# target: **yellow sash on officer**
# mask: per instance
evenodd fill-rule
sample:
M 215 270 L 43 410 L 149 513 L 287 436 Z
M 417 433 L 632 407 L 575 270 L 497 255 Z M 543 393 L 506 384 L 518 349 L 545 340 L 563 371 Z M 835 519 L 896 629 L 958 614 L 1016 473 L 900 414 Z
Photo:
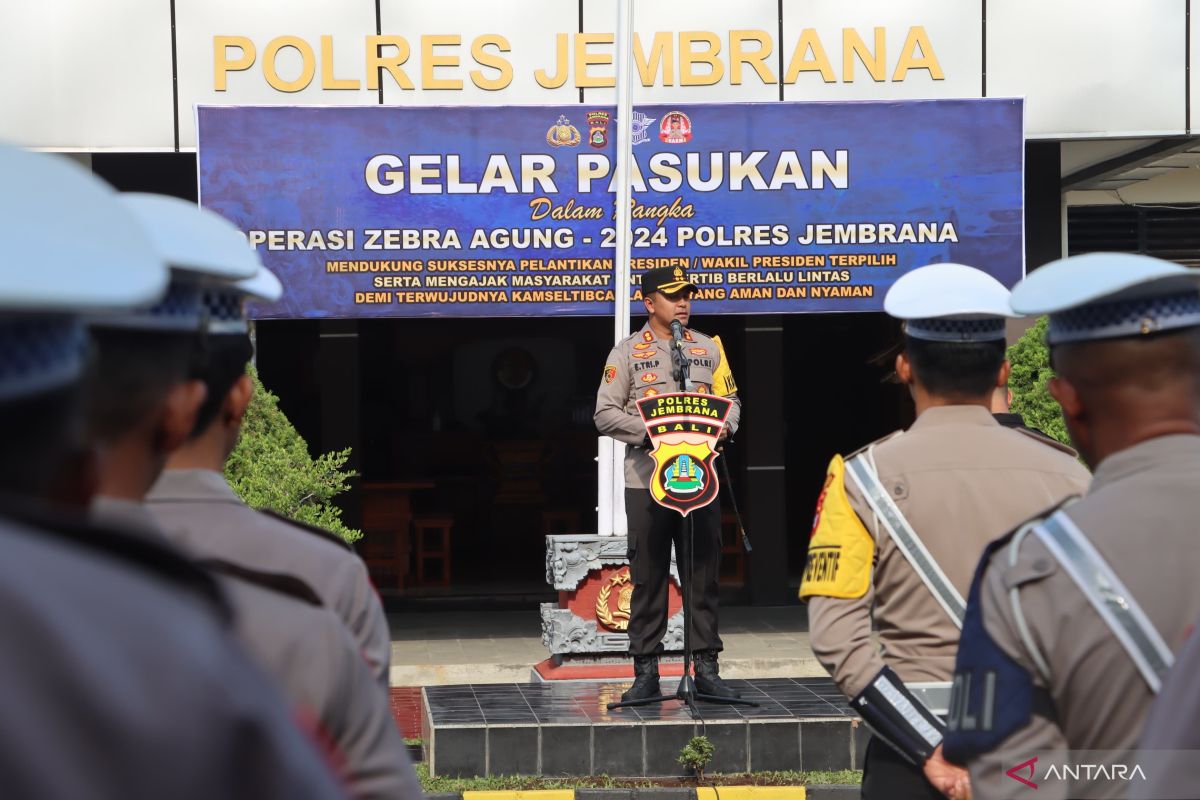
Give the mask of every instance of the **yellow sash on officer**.
M 818 500 L 814 526 L 808 549 L 808 559 L 799 594 L 802 600 L 812 596 L 851 599 L 862 597 L 870 586 L 874 547 L 874 540 L 861 521 L 851 505 L 845 490 L 845 465 L 841 456 L 836 454 L 829 464 L 825 486 Z
M 713 394 L 723 397 L 731 395 L 737 392 L 737 387 L 728 364 L 728 359 L 719 336 L 714 336 L 713 339 L 717 346 L 719 357 L 717 366 L 713 371 L 713 384 L 712 388 Z

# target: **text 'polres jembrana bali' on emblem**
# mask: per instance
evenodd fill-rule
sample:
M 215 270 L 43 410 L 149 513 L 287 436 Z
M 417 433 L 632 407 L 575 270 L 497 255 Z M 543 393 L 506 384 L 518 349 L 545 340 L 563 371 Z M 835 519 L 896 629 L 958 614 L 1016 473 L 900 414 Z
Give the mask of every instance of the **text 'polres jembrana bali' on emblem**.
M 656 462 L 650 488 L 654 501 L 685 515 L 709 504 L 717 497 L 719 486 L 715 468 L 716 448 L 732 404 L 729 400 L 709 394 L 687 393 L 670 393 L 644 397 L 636 402 L 653 448 L 648 455 Z

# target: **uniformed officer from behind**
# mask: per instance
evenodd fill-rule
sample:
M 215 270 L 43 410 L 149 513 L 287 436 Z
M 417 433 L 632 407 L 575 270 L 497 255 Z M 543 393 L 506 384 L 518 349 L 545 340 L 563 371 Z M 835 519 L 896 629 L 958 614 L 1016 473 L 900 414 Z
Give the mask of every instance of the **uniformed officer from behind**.
M 640 398 L 681 390 L 672 373 L 672 321 L 681 324 L 681 349 L 688 361 L 693 391 L 729 397 L 732 403 L 723 436 L 736 431 L 742 406 L 720 340 L 687 328 L 695 288 L 681 267 L 648 270 L 642 277 L 642 294 L 648 318 L 641 330 L 620 342 L 609 354 L 599 387 L 594 418 L 598 431 L 625 443 L 625 505 L 628 522 L 630 572 L 634 585 L 628 629 L 630 654 L 634 657 L 635 682 L 622 696 L 623 701 L 651 698 L 660 694 L 658 660 L 667 626 L 671 552 L 672 542 L 682 558 L 681 515 L 654 502 L 649 489 L 654 462 L 647 449 L 647 432 L 635 404 Z M 719 676 L 718 655 L 723 646 L 718 630 L 719 573 L 721 536 L 719 500 L 690 514 L 694 522 L 693 581 L 690 641 L 695 654 L 695 682 L 698 693 L 734 699 L 739 694 Z
M 231 798 L 328 799 L 343 797 L 312 743 L 301 736 L 280 696 L 228 636 L 229 610 L 213 580 L 171 548 L 87 523 L 81 515 L 94 490 L 94 463 L 83 434 L 82 376 L 86 369 L 86 334 L 80 317 L 158 300 L 167 284 L 167 271 L 129 214 L 115 201 L 115 192 L 81 168 L 57 157 L 32 154 L 0 146 L 0 236 L 6 244 L 0 258 L 0 571 L 0 627 L 6 639 L 0 674 L 5 699 L 0 717 L 0 784 L 4 797 L 46 800 L 138 800 Z
M 1038 785 L 1038 797 L 1125 797 L 1129 787 L 1114 766 L 1130 768 L 1142 723 L 1174 655 L 1200 614 L 1200 550 L 1195 543 L 1200 500 L 1200 274 L 1165 261 L 1132 254 L 1088 254 L 1043 265 L 1014 288 L 1012 302 L 1018 312 L 1049 315 L 1047 339 L 1056 376 L 1049 383 L 1076 448 L 1095 473 L 1084 498 L 1030 519 L 991 548 L 980 564 L 972 587 L 956 671 L 946 757 L 969 766 L 972 790 L 980 797 L 1018 796 L 1029 789 L 1009 772 Z M 1065 770 L 1073 759 L 1109 768 L 1088 770 Z
M 200 557 L 220 559 L 253 569 L 295 576 L 314 589 L 326 607 L 334 611 L 348 627 L 381 686 L 387 688 L 391 643 L 386 617 L 361 559 L 337 535 L 278 516 L 251 510 L 232 490 L 223 476 L 224 463 L 236 445 L 254 385 L 245 369 L 254 353 L 243 308 L 246 299 L 277 301 L 283 292 L 279 281 L 263 266 L 255 277 L 233 284 L 210 286 L 203 290 L 207 329 L 204 341 L 204 362 L 196 372 L 206 385 L 207 395 L 189 440 L 168 457 L 167 467 L 147 497 L 147 508 L 170 540 Z
M 205 366 L 202 293 L 225 282 L 253 277 L 262 265 L 239 231 L 217 215 L 175 198 L 150 195 L 125 195 L 120 197 L 149 235 L 158 255 L 172 267 L 172 279 L 164 302 L 145 310 L 92 320 L 98 362 L 88 395 L 93 434 L 108 454 L 100 474 L 100 493 L 92 509 L 97 518 L 118 522 L 155 541 L 166 539 L 142 502 L 170 454 L 188 439 L 207 388 L 193 376 Z M 252 569 L 241 564 L 209 557 L 200 562 L 220 577 L 236 611 L 236 632 L 242 644 L 294 704 L 296 716 L 313 727 L 355 798 L 420 798 L 420 789 L 386 698 L 368 668 L 353 637 L 334 613 L 322 607 L 319 595 L 295 576 Z
M 989 411 L 992 390 L 1006 382 L 1005 321 L 1011 315 L 1008 292 L 994 277 L 959 264 L 933 264 L 904 275 L 890 288 L 883 305 L 888 314 L 904 321 L 903 351 L 896 357 L 896 372 L 913 396 L 917 417 L 910 429 L 892 434 L 848 456 L 833 457 L 818 504 L 800 596 L 807 601 L 812 650 L 874 733 L 865 756 L 862 795 L 866 798 L 935 798 L 941 795 L 924 775 L 952 782 L 962 771 L 943 762 L 940 750 L 954 660 L 970 576 L 986 544 L 1025 517 L 1084 489 L 1089 475 L 1075 460 L 1026 434 L 1000 426 Z M 879 646 L 872 639 L 872 618 L 878 628 Z

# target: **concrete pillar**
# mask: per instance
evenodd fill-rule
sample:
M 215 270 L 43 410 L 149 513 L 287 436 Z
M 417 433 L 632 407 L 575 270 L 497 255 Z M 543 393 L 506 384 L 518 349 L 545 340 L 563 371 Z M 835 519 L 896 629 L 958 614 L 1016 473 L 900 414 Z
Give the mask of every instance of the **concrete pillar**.
M 789 603 L 792 598 L 788 586 L 788 546 L 786 525 L 785 442 L 782 426 L 786 425 L 782 374 L 783 366 L 783 321 L 779 315 L 746 317 L 745 340 L 745 365 L 737 379 L 745 404 L 746 421 L 736 438 L 743 455 L 744 470 L 738 477 L 741 481 L 748 512 L 754 518 L 749 530 L 754 550 L 750 557 L 750 602 L 754 605 L 777 605 Z
M 1025 146 L 1026 157 L 1024 190 L 1025 218 L 1025 251 L 1027 272 L 1063 256 L 1065 247 L 1061 184 L 1061 163 L 1060 142 L 1028 141 Z
M 320 440 L 314 450 L 322 453 L 352 447 L 352 453 L 346 467 L 361 472 L 360 447 L 361 443 L 360 362 L 357 320 L 330 320 L 321 322 L 316 356 L 320 398 Z M 354 528 L 359 524 L 358 503 L 345 502 L 347 494 L 337 499 L 344 509 L 346 524 Z

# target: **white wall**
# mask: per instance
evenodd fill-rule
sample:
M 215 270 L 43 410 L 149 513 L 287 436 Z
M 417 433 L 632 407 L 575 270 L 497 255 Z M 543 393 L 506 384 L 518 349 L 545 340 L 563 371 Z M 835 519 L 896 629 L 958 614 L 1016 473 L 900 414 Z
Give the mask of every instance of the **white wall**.
M 349 105 L 386 104 L 601 104 L 612 99 L 614 0 L 584 0 L 582 15 L 577 4 L 560 0 L 381 0 L 378 24 L 373 0 L 175 0 L 175 67 L 169 4 L 160 0 L 60 0 L 52 2 L 0 4 L 0 70 L 0 138 L 44 148 L 161 150 L 194 147 L 193 107 L 196 103 Z M 1026 96 L 1027 134 L 1032 138 L 1113 138 L 1183 134 L 1187 130 L 1185 78 L 1186 0 L 989 0 L 985 25 L 981 0 L 784 0 L 781 25 L 775 0 L 635 0 L 635 23 L 645 53 L 658 46 L 665 57 L 645 86 L 635 85 L 634 102 L 763 101 L 792 100 L 836 100 L 974 97 L 987 96 Z M 408 51 L 402 59 L 394 45 L 383 48 L 394 63 L 389 72 L 373 66 L 379 33 Z M 558 80 L 560 53 L 565 57 L 566 80 Z

